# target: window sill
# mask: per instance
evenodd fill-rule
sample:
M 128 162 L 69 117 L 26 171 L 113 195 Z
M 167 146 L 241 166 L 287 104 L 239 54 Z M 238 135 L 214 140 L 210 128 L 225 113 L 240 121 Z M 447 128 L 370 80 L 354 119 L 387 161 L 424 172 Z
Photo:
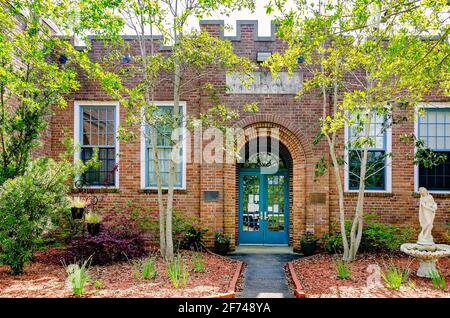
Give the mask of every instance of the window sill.
M 110 188 L 97 187 L 85 187 L 87 188 L 77 189 L 73 188 L 71 194 L 82 193 L 120 193 L 120 192 L 119 188 L 114 187 Z
M 158 189 L 154 188 L 144 188 L 146 189 L 141 189 L 137 191 L 140 193 L 156 194 L 158 193 Z M 174 190 L 174 194 L 187 194 L 187 190 L 185 189 L 179 188 L 175 188 Z M 163 194 L 167 194 L 168 192 L 168 190 L 167 189 L 163 189 L 162 192 Z
M 373 191 L 367 192 L 367 190 L 364 194 L 365 197 L 392 197 L 395 195 L 391 192 L 379 191 Z M 357 197 L 359 192 L 358 191 L 354 191 L 348 192 L 348 191 L 344 193 L 345 198 L 346 197 Z

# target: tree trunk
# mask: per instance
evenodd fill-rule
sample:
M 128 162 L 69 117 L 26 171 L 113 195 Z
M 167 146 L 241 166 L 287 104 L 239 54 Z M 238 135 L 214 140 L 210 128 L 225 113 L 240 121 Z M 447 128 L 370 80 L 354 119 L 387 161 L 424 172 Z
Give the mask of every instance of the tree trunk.
M 366 174 L 368 154 L 368 143 L 366 142 L 364 146 L 363 155 L 361 160 L 360 169 L 358 196 L 357 204 L 350 234 L 350 249 L 347 261 L 351 261 L 355 260 L 358 249 L 361 241 L 363 224 L 363 213 L 365 188 Z M 365 137 L 367 141 L 370 136 L 370 126 L 372 118 L 372 112 L 369 107 L 367 114 L 367 120 L 365 124 Z
M 173 128 L 176 133 L 172 134 L 173 149 L 172 150 L 172 157 L 169 163 L 168 191 L 166 217 L 166 259 L 172 260 L 174 255 L 173 246 L 172 225 L 173 207 L 174 195 L 175 173 L 176 163 L 173 157 L 174 155 L 179 156 L 179 130 L 181 122 L 180 119 L 180 91 L 181 73 L 180 62 L 177 57 L 175 61 L 174 70 L 174 101 L 173 118 L 175 119 Z

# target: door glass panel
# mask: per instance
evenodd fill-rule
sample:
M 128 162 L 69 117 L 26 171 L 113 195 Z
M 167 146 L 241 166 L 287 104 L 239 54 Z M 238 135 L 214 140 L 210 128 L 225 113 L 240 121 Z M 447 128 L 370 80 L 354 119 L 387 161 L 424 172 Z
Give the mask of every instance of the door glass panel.
M 284 190 L 285 176 L 268 176 L 267 193 L 267 223 L 268 231 L 277 232 L 284 231 L 284 222 L 285 224 L 284 215 L 284 201 L 285 197 L 284 194 Z
M 242 231 L 247 232 L 253 232 L 260 231 L 260 207 L 259 203 L 260 197 L 260 176 L 243 176 L 243 215 L 242 213 L 243 221 L 243 225 Z

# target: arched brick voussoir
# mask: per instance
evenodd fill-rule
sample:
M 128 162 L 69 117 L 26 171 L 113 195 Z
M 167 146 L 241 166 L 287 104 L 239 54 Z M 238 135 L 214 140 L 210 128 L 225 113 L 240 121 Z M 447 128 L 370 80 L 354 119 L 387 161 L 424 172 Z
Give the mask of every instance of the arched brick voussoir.
M 292 161 L 292 169 L 290 172 L 290 193 L 289 198 L 290 214 L 289 239 L 291 245 L 298 249 L 299 248 L 300 236 L 306 228 L 306 219 L 314 217 L 307 214 L 307 203 L 306 199 L 308 186 L 312 187 L 312 178 L 307 178 L 307 157 L 311 154 L 312 150 L 307 144 L 303 133 L 287 121 L 277 116 L 262 114 L 256 114 L 238 121 L 233 127 L 235 129 L 242 129 L 249 140 L 258 136 L 260 137 L 266 134 L 277 138 L 289 151 Z M 237 243 L 238 231 L 238 189 L 237 168 L 236 163 L 224 165 L 224 188 L 229 189 L 224 194 L 224 213 L 225 217 L 224 224 L 225 232 L 231 236 L 233 247 Z M 278 128 L 278 133 L 277 137 L 271 134 L 270 128 Z M 237 149 L 245 145 L 246 140 L 240 140 Z
M 313 153 L 311 143 L 308 143 L 305 135 L 297 124 L 293 122 L 276 115 L 270 114 L 254 114 L 236 122 L 233 126 L 234 129 L 240 128 L 244 130 L 248 128 L 263 128 L 276 127 L 280 129 L 280 139 L 288 148 L 291 152 L 292 158 L 294 161 L 296 156 L 301 161 L 306 162 L 306 158 L 311 157 Z

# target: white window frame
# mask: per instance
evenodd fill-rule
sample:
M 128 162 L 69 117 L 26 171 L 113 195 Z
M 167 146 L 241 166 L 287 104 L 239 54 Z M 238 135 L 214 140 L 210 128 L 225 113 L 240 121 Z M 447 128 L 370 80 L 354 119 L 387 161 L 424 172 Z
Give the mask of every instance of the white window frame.
M 81 127 L 80 108 L 82 106 L 110 106 L 115 108 L 115 122 L 116 136 L 118 135 L 118 131 L 120 120 L 120 105 L 118 101 L 91 101 L 80 100 L 78 101 L 74 101 L 74 145 L 75 149 L 74 156 L 74 161 L 81 160 L 80 139 L 80 125 Z M 119 159 L 120 143 L 117 137 L 115 143 L 116 154 L 115 158 L 115 162 L 118 167 L 115 172 L 115 186 L 109 186 L 106 188 L 113 189 L 119 189 Z M 92 189 L 104 189 L 106 186 L 86 186 L 87 188 Z M 79 180 L 79 176 L 76 176 L 75 182 Z
M 153 190 L 158 188 L 155 186 L 146 186 L 146 163 L 146 138 L 145 131 L 146 127 L 144 119 L 141 125 L 141 131 L 140 162 L 140 168 L 141 190 Z M 187 150 L 186 147 L 187 131 L 186 124 L 186 120 L 184 120 L 182 126 L 183 131 L 182 132 L 183 139 L 182 144 L 183 149 L 182 154 L 182 186 L 174 186 L 174 189 L 181 190 L 186 190 L 186 154 Z M 157 101 L 153 102 L 155 106 L 174 106 L 174 101 Z M 187 110 L 187 105 L 186 101 L 179 101 L 179 106 L 182 107 L 183 117 L 186 118 Z M 169 187 L 163 187 L 163 189 L 167 189 Z
M 423 109 L 430 108 L 450 108 L 450 102 L 421 102 L 416 105 L 415 109 L 414 122 L 414 135 L 419 138 L 418 134 L 419 130 L 419 110 L 423 108 Z M 414 167 L 414 192 L 418 193 L 419 185 L 419 165 L 415 164 Z M 438 193 L 449 194 L 450 190 L 429 190 L 430 193 Z M 418 148 L 414 147 L 414 156 L 416 153 L 417 149 Z
M 369 190 L 365 189 L 364 193 L 392 193 L 392 156 L 386 156 L 385 175 L 386 189 L 382 190 Z M 356 189 L 349 189 L 349 159 L 348 148 L 347 145 L 344 149 L 344 192 L 353 193 L 360 192 Z M 386 154 L 392 154 L 392 127 L 390 126 L 385 130 L 386 138 Z M 348 143 L 349 137 L 349 127 L 346 121 L 345 123 L 344 128 L 344 135 L 345 145 L 349 144 Z

